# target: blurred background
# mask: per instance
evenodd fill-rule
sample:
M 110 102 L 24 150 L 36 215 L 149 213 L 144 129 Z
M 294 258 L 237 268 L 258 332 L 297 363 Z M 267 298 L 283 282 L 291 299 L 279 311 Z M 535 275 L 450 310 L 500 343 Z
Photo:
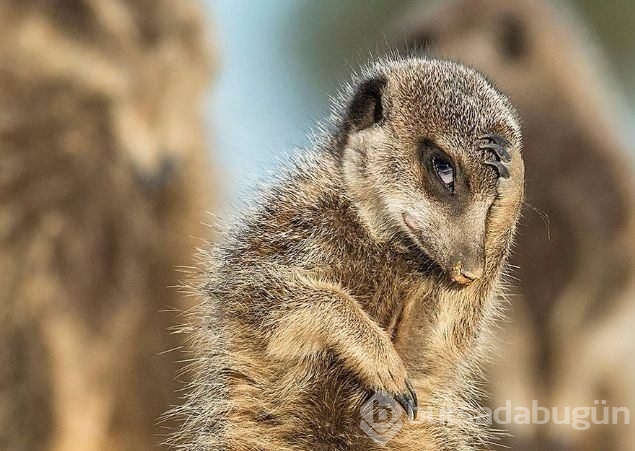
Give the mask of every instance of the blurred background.
M 490 397 L 484 401 L 494 408 L 510 400 L 514 406 L 593 407 L 596 400 L 606 400 L 608 406 L 627 406 L 635 414 L 635 190 L 632 180 L 635 96 L 635 3 L 629 0 L 530 1 L 310 0 L 5 0 L 0 3 L 0 323 L 0 450 L 156 450 L 176 425 L 155 419 L 180 402 L 177 392 L 189 378 L 182 370 L 183 338 L 170 332 L 195 301 L 174 287 L 194 278 L 195 250 L 214 238 L 207 212 L 223 217 L 250 198 L 249 187 L 272 171 L 289 151 L 309 145 L 309 133 L 329 112 L 329 98 L 369 59 L 391 51 L 449 57 L 481 69 L 512 98 L 522 117 L 527 175 L 527 199 L 514 256 L 508 321 L 500 328 L 500 356 L 487 365 Z M 586 431 L 552 423 L 544 425 L 498 425 L 512 433 L 499 440 L 513 449 L 635 450 L 633 426 L 593 425 Z
M 226 171 L 223 185 L 232 199 L 240 202 L 239 193 L 253 178 L 261 175 L 273 166 L 271 160 L 295 147 L 307 145 L 306 133 L 328 114 L 330 96 L 335 95 L 341 83 L 348 80 L 351 70 L 356 70 L 372 56 L 382 55 L 387 44 L 396 41 L 395 22 L 400 12 L 416 6 L 435 2 L 423 0 L 369 0 L 364 2 L 328 0 L 318 2 L 291 0 L 260 2 L 256 0 L 205 0 L 205 7 L 215 26 L 221 64 L 210 98 L 210 126 L 223 131 L 216 136 L 215 145 L 217 161 Z M 606 4 L 591 0 L 565 2 L 557 0 L 556 4 L 563 4 L 589 32 L 591 44 L 596 46 L 607 76 L 614 85 L 623 110 L 632 116 L 624 122 L 633 123 L 632 111 L 635 106 L 635 41 L 629 37 L 635 23 L 635 6 L 630 0 L 614 0 Z

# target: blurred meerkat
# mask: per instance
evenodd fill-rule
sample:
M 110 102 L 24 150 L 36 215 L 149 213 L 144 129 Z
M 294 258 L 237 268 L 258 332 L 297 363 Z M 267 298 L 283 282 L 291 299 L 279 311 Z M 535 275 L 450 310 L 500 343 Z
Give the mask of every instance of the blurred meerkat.
M 503 406 L 508 399 L 516 406 L 531 406 L 532 399 L 545 407 L 597 407 L 600 420 L 604 406 L 593 401 L 607 400 L 611 406 L 635 408 L 635 391 L 632 387 L 632 329 L 635 296 L 633 264 L 635 260 L 632 169 L 624 129 L 620 127 L 620 114 L 596 69 L 601 63 L 575 25 L 561 12 L 540 1 L 475 0 L 444 3 L 405 15 L 399 26 L 409 46 L 466 63 L 485 73 L 506 92 L 519 111 L 523 128 L 528 204 L 519 226 L 518 245 L 510 263 L 517 266 L 518 294 L 512 301 L 512 323 L 503 339 L 502 359 L 491 370 L 495 406 Z M 633 449 L 635 438 L 632 426 L 591 426 L 587 432 L 551 422 L 546 425 L 510 425 L 515 438 L 511 443 L 514 450 L 525 446 L 531 449 Z
M 477 72 L 453 63 L 426 59 L 390 59 L 374 64 L 347 89 L 328 128 L 312 149 L 293 160 L 238 223 L 206 257 L 207 272 L 198 289 L 203 299 L 194 324 L 193 346 L 196 375 L 187 403 L 177 411 L 185 421 L 175 440 L 179 450 L 235 450 L 382 449 L 360 425 L 365 402 L 375 392 L 385 392 L 401 405 L 400 431 L 386 445 L 387 449 L 472 449 L 487 442 L 487 433 L 476 420 L 478 364 L 487 353 L 490 327 L 498 311 L 501 275 L 522 201 L 523 179 L 519 128 L 512 105 Z M 445 425 L 443 411 L 466 414 Z M 420 422 L 409 421 L 417 409 Z
M 174 318 L 161 310 L 183 308 L 183 299 L 170 286 L 178 284 L 178 265 L 191 265 L 193 238 L 207 235 L 200 225 L 209 202 L 202 111 L 211 59 L 198 5 L 194 2 L 162 0 L 14 0 L 0 4 L 0 226 L 0 450 L 154 450 L 165 434 L 156 419 L 175 401 L 177 355 L 165 352 L 181 345 L 178 338 L 167 331 Z

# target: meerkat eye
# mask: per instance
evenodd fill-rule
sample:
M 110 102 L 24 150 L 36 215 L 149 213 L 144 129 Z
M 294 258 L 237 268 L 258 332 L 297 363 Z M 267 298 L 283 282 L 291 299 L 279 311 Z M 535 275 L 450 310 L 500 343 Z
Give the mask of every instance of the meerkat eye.
M 455 171 L 453 165 L 447 160 L 442 157 L 435 156 L 432 160 L 433 166 L 436 173 L 442 182 L 446 185 L 448 189 L 452 192 L 454 191 L 454 185 Z

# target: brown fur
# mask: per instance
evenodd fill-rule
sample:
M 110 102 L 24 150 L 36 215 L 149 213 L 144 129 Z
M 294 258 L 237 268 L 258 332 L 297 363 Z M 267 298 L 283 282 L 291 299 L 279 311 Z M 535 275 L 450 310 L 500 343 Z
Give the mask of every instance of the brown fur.
M 360 406 L 376 391 L 386 391 L 394 397 L 408 396 L 410 383 L 418 397 L 420 413 L 428 408 L 437 419 L 441 408 L 458 409 L 469 415 L 477 413 L 478 363 L 487 353 L 490 327 L 498 311 L 501 272 L 510 244 L 524 189 L 519 130 L 511 105 L 476 72 L 441 60 L 385 60 L 369 68 L 341 97 L 338 112 L 314 148 L 292 161 L 275 182 L 261 193 L 257 203 L 205 258 L 206 274 L 197 290 L 204 300 L 194 319 L 193 347 L 196 378 L 185 405 L 177 411 L 186 420 L 175 441 L 180 450 L 364 450 L 381 449 L 360 428 Z M 403 429 L 387 444 L 387 449 L 472 449 L 487 442 L 487 431 L 470 417 L 445 425 L 431 419 L 415 425 L 403 419 Z M 499 179 L 473 144 L 485 133 L 498 133 L 511 142 L 510 179 Z M 457 175 L 457 194 L 450 196 L 435 175 L 429 175 L 420 155 L 432 140 L 461 168 Z M 481 256 L 482 276 L 465 287 L 451 281 L 456 257 L 465 262 L 472 248 Z M 420 229 L 407 227 L 401 215 L 412 214 Z
M 560 13 L 541 1 L 518 1 L 480 0 L 445 3 L 437 8 L 409 14 L 400 25 L 411 45 L 420 46 L 438 56 L 456 59 L 483 71 L 503 89 L 518 108 L 523 127 L 527 182 L 527 207 L 519 227 L 517 252 L 512 258 L 520 296 L 513 299 L 513 325 L 505 337 L 502 358 L 492 371 L 492 388 L 496 406 L 511 398 L 514 405 L 530 406 L 533 398 L 542 406 L 594 407 L 594 400 L 606 399 L 613 405 L 635 408 L 632 386 L 633 370 L 623 363 L 632 360 L 631 334 L 626 324 L 634 319 L 633 306 L 635 262 L 632 170 L 617 111 L 595 68 L 602 65 L 578 30 Z M 635 442 L 632 426 L 592 426 L 589 431 L 576 431 L 569 426 L 547 425 L 541 426 L 512 425 L 513 448 L 544 449 L 633 449 Z
M 161 354 L 180 345 L 180 341 L 167 331 L 174 318 L 165 309 L 183 308 L 183 301 L 170 286 L 177 282 L 176 266 L 191 264 L 192 236 L 203 236 L 201 225 L 208 198 L 202 172 L 205 159 L 202 128 L 201 102 L 209 68 L 199 9 L 189 1 L 14 0 L 0 4 L 0 162 L 0 450 L 154 450 L 164 430 L 156 425 L 157 417 L 175 401 L 176 354 Z

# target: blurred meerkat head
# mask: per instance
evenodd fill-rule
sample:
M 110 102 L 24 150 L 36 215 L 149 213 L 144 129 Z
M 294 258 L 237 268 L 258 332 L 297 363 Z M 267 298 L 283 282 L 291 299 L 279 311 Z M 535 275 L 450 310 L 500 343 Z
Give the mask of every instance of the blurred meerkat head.
M 454 0 L 417 5 L 398 18 L 393 27 L 399 47 L 408 49 L 418 54 L 427 54 L 462 62 L 494 78 L 497 84 L 510 96 L 517 106 L 519 101 L 526 105 L 538 104 L 542 105 L 555 94 L 559 96 L 563 87 L 579 83 L 579 78 L 596 77 L 582 62 L 592 55 L 594 65 L 602 66 L 590 40 L 582 39 L 583 45 L 578 45 L 584 34 L 573 11 L 563 3 L 534 0 Z
M 516 115 L 508 100 L 475 71 L 448 61 L 409 59 L 378 63 L 366 72 L 350 93 L 342 130 L 345 139 L 341 154 L 345 182 L 364 222 L 373 235 L 381 239 L 401 237 L 427 260 L 456 282 L 466 284 L 482 277 L 486 263 L 486 236 L 490 220 L 490 211 L 497 199 L 511 197 L 516 200 L 509 205 L 518 205 L 517 198 L 522 195 L 522 164 L 519 153 L 520 131 Z M 509 211 L 509 227 L 513 228 L 518 211 Z

